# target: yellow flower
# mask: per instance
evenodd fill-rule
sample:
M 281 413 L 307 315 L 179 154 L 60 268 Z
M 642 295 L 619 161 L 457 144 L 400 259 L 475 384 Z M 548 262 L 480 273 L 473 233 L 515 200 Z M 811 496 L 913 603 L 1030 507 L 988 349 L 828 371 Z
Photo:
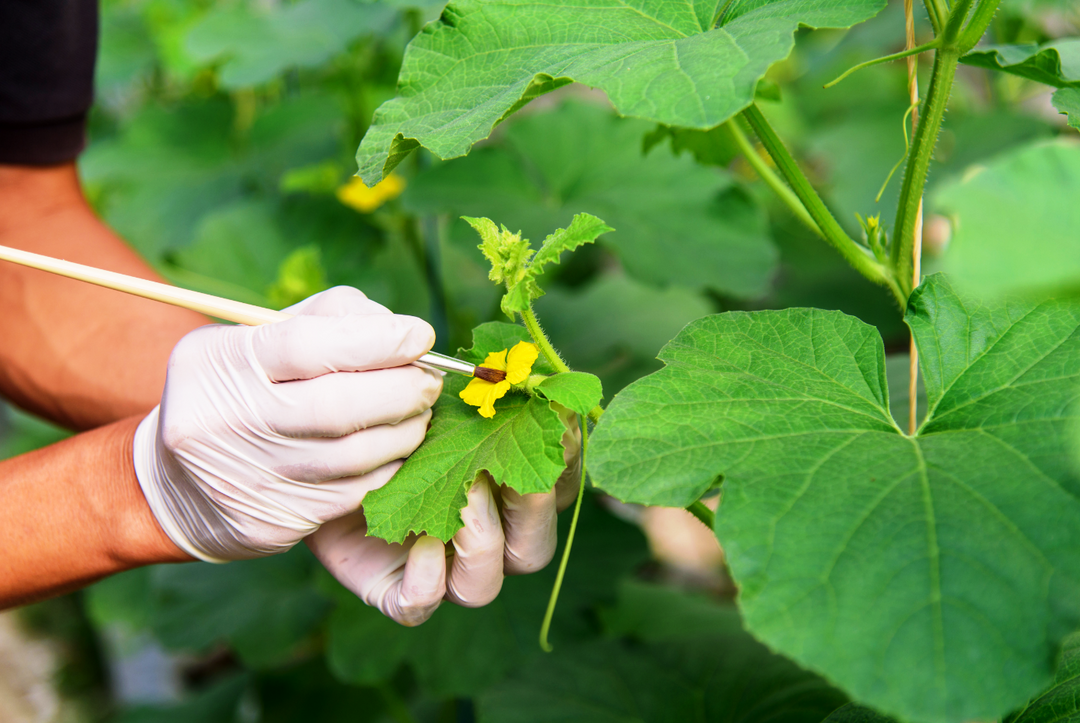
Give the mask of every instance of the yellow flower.
M 507 376 L 503 381 L 495 383 L 474 377 L 459 395 L 467 404 L 479 407 L 480 416 L 491 418 L 495 415 L 494 402 L 504 396 L 512 385 L 523 383 L 528 377 L 538 357 L 538 351 L 535 345 L 527 342 L 520 342 L 510 349 L 489 353 L 481 366 L 506 372 Z
M 391 173 L 375 186 L 369 188 L 359 177 L 353 176 L 349 181 L 338 188 L 336 194 L 340 202 L 362 213 L 369 213 L 379 208 L 386 202 L 395 198 L 401 194 L 406 184 L 404 178 L 396 174 Z

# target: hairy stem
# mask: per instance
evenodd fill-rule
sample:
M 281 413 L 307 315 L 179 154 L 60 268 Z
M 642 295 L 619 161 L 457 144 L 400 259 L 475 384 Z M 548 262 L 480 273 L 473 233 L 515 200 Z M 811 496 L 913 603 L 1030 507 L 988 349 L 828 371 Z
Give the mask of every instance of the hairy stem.
M 824 237 L 823 233 L 798 197 L 791 189 L 769 166 L 756 150 L 736 120 L 732 118 L 725 122 L 724 126 L 749 164 L 761 178 L 799 220 L 817 235 Z
M 935 35 L 936 36 L 940 35 L 945 25 L 946 19 L 949 15 L 947 6 L 943 0 L 924 0 L 924 4 Z
M 557 372 L 562 373 L 572 371 L 557 352 L 540 325 L 530 305 L 526 310 L 521 312 L 522 319 L 531 336 L 545 358 Z M 602 406 L 598 405 L 589 412 L 588 416 L 594 423 L 598 422 L 604 411 Z
M 753 104 L 743 111 L 743 115 L 775 163 L 777 167 L 818 227 L 824 239 L 840 253 L 850 265 L 871 281 L 888 287 L 903 307 L 906 299 L 892 274 L 846 234 L 809 182 L 798 165 L 757 107 Z
M 916 129 L 901 188 L 894 228 L 891 258 L 896 278 L 901 285 L 903 305 L 912 289 L 913 267 L 913 251 L 916 227 L 920 219 L 921 198 L 934 149 L 947 105 L 959 58 L 958 48 L 946 46 L 937 50 L 929 86 Z
M 715 513 L 700 500 L 693 503 L 686 508 L 692 514 L 710 530 L 713 530 L 714 526 Z
M 586 467 L 585 463 L 588 444 L 588 424 L 581 419 L 582 451 L 582 468 L 580 485 L 563 553 L 542 625 L 540 633 L 539 643 L 542 650 L 549 653 L 553 649 L 548 639 L 551 624 L 568 563 L 580 514 L 586 483 Z
M 971 50 L 980 40 L 992 20 L 1001 0 L 981 0 L 972 14 L 971 19 L 959 38 L 959 45 L 960 53 L 964 54 Z
M 913 335 L 909 343 L 909 414 L 908 433 L 913 436 L 916 432 L 918 415 L 917 398 L 919 365 L 918 352 Z M 912 136 L 918 124 L 918 104 L 919 98 L 917 72 L 917 55 L 912 55 L 907 62 L 909 104 L 912 110 L 911 118 Z M 913 244 L 913 266 L 912 285 L 913 289 L 919 285 L 921 278 L 922 219 L 923 210 L 921 197 L 915 227 L 915 236 Z M 905 35 L 907 48 L 913 47 L 915 42 L 913 6 L 913 0 L 904 0 L 905 18 Z

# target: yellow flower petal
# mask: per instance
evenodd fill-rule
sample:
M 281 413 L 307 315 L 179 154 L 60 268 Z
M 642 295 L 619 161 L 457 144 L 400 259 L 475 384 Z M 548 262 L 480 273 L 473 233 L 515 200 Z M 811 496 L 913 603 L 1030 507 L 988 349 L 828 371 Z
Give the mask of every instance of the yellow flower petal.
M 507 367 L 507 359 L 508 351 L 505 349 L 498 352 L 492 352 L 488 354 L 485 360 L 480 366 L 497 370 L 506 371 Z
M 512 385 L 506 380 L 496 383 L 492 383 L 475 377 L 459 394 L 460 398 L 470 405 L 479 407 L 479 413 L 486 418 L 491 418 L 495 415 L 494 402 L 505 395 Z
M 512 384 L 519 384 L 527 379 L 531 372 L 532 368 L 538 357 L 538 350 L 535 345 L 527 342 L 519 342 L 508 352 L 506 369 L 507 373 L 506 381 Z
M 349 181 L 338 188 L 336 194 L 339 200 L 344 204 L 362 213 L 369 213 L 379 208 L 386 202 L 400 195 L 404 189 L 406 184 L 403 177 L 393 173 L 386 177 L 374 187 L 369 187 L 358 177 L 352 177 Z

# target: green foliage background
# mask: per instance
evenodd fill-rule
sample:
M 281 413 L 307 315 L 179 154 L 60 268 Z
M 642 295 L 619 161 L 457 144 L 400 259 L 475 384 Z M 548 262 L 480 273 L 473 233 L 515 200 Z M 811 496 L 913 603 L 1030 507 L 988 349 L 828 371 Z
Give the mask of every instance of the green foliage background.
M 603 95 L 572 86 L 508 120 L 466 157 L 443 162 L 425 151 L 394 159 L 408 186 L 402 196 L 365 215 L 341 203 L 334 193 L 356 169 L 354 157 L 378 106 L 394 97 L 406 44 L 443 9 L 438 2 L 105 0 L 91 145 L 79 163 L 83 182 L 99 213 L 168 278 L 181 285 L 262 305 L 284 306 L 335 284 L 352 284 L 395 311 L 423 316 L 435 324 L 440 352 L 472 347 L 474 326 L 504 318 L 473 232 L 459 216 L 487 216 L 538 242 L 580 212 L 595 213 L 617 230 L 545 271 L 536 311 L 572 368 L 599 375 L 607 398 L 660 367 L 657 352 L 689 323 L 714 312 L 812 308 L 814 312 L 776 311 L 774 318 L 813 317 L 877 345 L 861 379 L 876 384 L 867 404 L 882 435 L 907 402 L 894 378 L 909 332 L 888 293 L 864 280 L 779 205 L 722 132 L 657 126 L 659 120 L 706 129 L 731 108 L 754 99 L 754 82 L 732 71 L 735 93 L 715 100 L 697 124 L 680 121 L 677 87 L 652 95 L 609 87 L 621 109 L 638 119 L 619 119 Z M 643 535 L 590 495 L 553 628 L 554 654 L 541 654 L 535 641 L 554 570 L 508 580 L 498 601 L 478 611 L 445 606 L 420 629 L 399 628 L 346 593 L 302 547 L 284 556 L 218 567 L 202 564 L 139 570 L 102 582 L 85 595 L 85 612 L 94 627 L 147 635 L 195 660 L 202 676 L 177 705 L 107 710 L 114 721 L 549 721 L 873 721 L 878 714 L 846 704 L 845 694 L 750 637 L 731 601 L 659 583 Z M 962 215 L 953 256 L 925 260 L 992 285 L 1004 275 L 1025 285 L 1067 285 L 1076 278 L 1076 255 L 1066 251 L 1077 208 L 1052 192 L 1080 184 L 1080 162 L 1055 118 L 1024 103 L 1048 81 L 1065 100 L 1076 86 L 1073 41 L 1052 43 L 1075 18 L 1051 3 L 1005 3 L 992 29 L 992 42 L 1028 49 L 982 53 L 958 82 L 930 178 L 928 211 Z M 824 92 L 820 86 L 854 63 L 903 47 L 903 18 L 898 2 L 853 31 L 797 31 L 798 20 L 813 25 L 846 24 L 871 17 L 882 4 L 857 1 L 839 15 L 807 2 L 801 16 L 776 19 L 776 43 L 736 42 L 768 75 L 782 102 L 760 101 L 850 234 L 859 232 L 854 213 L 878 213 L 889 227 L 898 185 L 873 198 L 904 149 L 905 76 L 902 63 L 871 68 Z M 795 622 L 754 632 L 858 694 L 874 696 L 873 683 L 851 682 L 812 638 L 812 619 L 824 613 L 811 602 Z M 1037 265 L 1010 261 L 1010 217 L 993 215 L 1000 196 L 1029 195 L 1031 218 L 1049 223 Z M 463 154 L 517 100 L 508 96 L 442 147 L 440 156 Z M 21 416 L 1 452 L 8 457 L 54 440 L 57 433 Z M 1052 689 L 1056 711 L 1076 712 L 1074 639 Z M 683 504 L 696 498 L 721 470 L 708 467 L 684 490 L 668 485 L 645 501 Z M 751 620 L 798 591 L 771 598 L 765 572 L 749 571 Z M 735 488 L 741 509 L 717 528 L 758 527 L 748 485 Z M 615 82 L 586 57 L 569 74 L 599 86 Z M 701 28 L 702 4 L 671 22 L 683 37 Z M 630 103 L 637 97 L 672 106 L 648 114 Z M 1036 700 L 1014 720 L 1048 720 Z M 722 420 L 668 419 L 666 426 L 736 423 Z M 849 657 L 873 638 L 851 630 Z M 1036 645 L 1026 628 L 1017 632 L 1017 646 Z M 754 4 L 735 2 L 732 24 Z M 900 654 L 885 666 L 919 665 Z M 644 26 L 641 39 L 668 48 Z

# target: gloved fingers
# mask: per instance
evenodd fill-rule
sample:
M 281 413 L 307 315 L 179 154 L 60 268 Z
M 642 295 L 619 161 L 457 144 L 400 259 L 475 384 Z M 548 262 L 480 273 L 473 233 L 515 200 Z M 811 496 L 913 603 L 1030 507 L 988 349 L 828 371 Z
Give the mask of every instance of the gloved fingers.
M 388 543 L 380 539 L 366 536 L 367 524 L 361 511 L 325 524 L 306 539 L 308 546 L 328 571 L 345 587 L 365 602 L 403 625 L 414 626 L 428 619 L 441 602 L 445 592 L 446 563 L 444 546 L 439 540 L 425 536 L 409 538 L 404 545 Z
M 446 599 L 467 607 L 478 607 L 488 604 L 498 595 L 503 582 L 504 554 L 505 541 L 498 508 L 495 502 L 488 476 L 483 473 L 468 492 L 468 504 L 460 513 L 465 526 L 453 537 L 454 554 L 447 577 L 446 588 Z
M 382 487 L 392 478 L 404 463 L 402 458 L 383 465 L 365 474 L 355 476 L 319 481 L 308 488 L 310 496 L 318 499 L 318 509 L 311 509 L 312 517 L 325 524 L 358 511 L 366 494 Z
M 505 539 L 504 570 L 507 575 L 526 574 L 538 571 L 547 565 L 554 556 L 557 540 L 556 491 L 523 495 L 503 485 L 501 492 L 503 527 Z
M 393 424 L 425 412 L 434 404 L 442 388 L 442 375 L 432 370 L 409 365 L 389 369 L 356 373 L 341 372 L 272 386 L 276 407 L 266 415 L 267 423 L 278 434 L 290 437 L 340 437 L 383 424 Z
M 369 299 L 362 291 L 353 287 L 345 286 L 337 286 L 311 296 L 283 310 L 288 313 L 295 315 L 342 316 L 349 314 L 362 314 L 393 313 L 383 305 Z
M 423 442 L 431 416 L 431 409 L 393 425 L 379 425 L 339 438 L 315 437 L 290 441 L 288 460 L 274 468 L 274 473 L 301 482 L 318 482 L 366 474 L 392 461 L 409 457 Z
M 432 327 L 418 318 L 400 315 L 377 313 L 339 316 L 316 316 L 302 315 L 283 321 L 258 327 L 252 330 L 252 350 L 256 361 L 271 381 L 280 382 L 313 378 L 334 372 L 385 369 L 411 363 L 430 350 L 436 338 Z

